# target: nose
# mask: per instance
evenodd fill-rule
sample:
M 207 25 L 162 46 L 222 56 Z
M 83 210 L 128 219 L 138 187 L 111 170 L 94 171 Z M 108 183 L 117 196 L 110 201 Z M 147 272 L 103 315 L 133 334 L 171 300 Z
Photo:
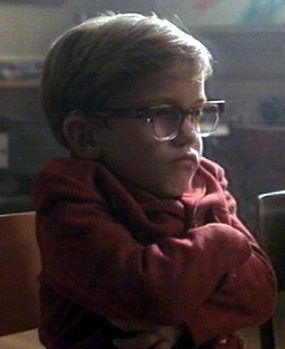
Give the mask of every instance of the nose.
M 191 139 L 196 140 L 197 136 L 198 135 L 197 130 L 191 119 L 191 117 L 187 116 L 185 116 L 181 124 L 179 132 L 183 138 Z
M 177 141 L 179 146 L 185 146 L 190 149 L 193 154 L 195 154 L 198 163 L 200 161 L 203 151 L 203 140 L 201 136 L 197 131 L 197 129 L 193 123 L 190 117 L 185 117 L 182 123 L 179 135 Z

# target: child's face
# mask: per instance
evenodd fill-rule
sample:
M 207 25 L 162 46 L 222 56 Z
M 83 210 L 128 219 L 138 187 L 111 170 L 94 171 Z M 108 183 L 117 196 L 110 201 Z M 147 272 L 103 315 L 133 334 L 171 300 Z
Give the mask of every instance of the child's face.
M 101 148 L 101 160 L 120 177 L 133 183 L 160 197 L 178 197 L 186 190 L 199 162 L 202 146 L 201 138 L 194 133 L 189 131 L 189 121 L 185 120 L 176 139 L 171 141 L 161 142 L 154 138 L 151 126 L 142 119 L 136 120 L 108 120 L 108 127 L 95 128 L 95 136 Z M 184 109 L 201 106 L 205 100 L 204 82 L 191 79 L 189 69 L 186 64 L 181 64 L 163 74 L 150 76 L 135 82 L 133 88 L 127 92 L 120 92 L 111 102 L 111 108 L 138 108 L 162 105 L 164 104 L 173 105 Z

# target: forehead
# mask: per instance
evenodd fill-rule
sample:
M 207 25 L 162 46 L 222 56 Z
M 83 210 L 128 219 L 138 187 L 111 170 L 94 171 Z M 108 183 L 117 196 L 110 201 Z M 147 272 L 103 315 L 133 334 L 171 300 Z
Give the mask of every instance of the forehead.
M 128 90 L 119 91 L 111 100 L 112 105 L 122 107 L 126 106 L 129 107 L 149 104 L 161 102 L 170 102 L 176 99 L 190 99 L 201 98 L 204 93 L 204 79 L 202 74 L 198 75 L 193 73 L 193 69 L 187 64 L 179 64 L 163 72 L 150 74 L 133 82 Z

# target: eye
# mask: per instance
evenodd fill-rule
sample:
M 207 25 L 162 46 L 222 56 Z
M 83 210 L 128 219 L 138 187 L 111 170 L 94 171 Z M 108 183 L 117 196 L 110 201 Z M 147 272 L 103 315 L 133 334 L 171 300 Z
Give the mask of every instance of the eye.
M 152 115 L 152 117 L 163 118 L 175 118 L 179 117 L 180 112 L 179 109 L 171 106 L 167 106 L 163 107 L 154 107 L 150 109 L 150 111 Z
M 190 115 L 195 119 L 196 119 L 200 118 L 203 114 L 203 108 L 192 108 L 190 111 Z
M 149 109 L 150 118 L 152 119 L 153 130 L 155 135 L 159 138 L 163 138 L 168 137 L 177 131 L 181 118 L 181 112 L 178 108 L 171 106 L 161 106 L 159 107 L 154 107 Z
M 163 125 L 163 127 L 170 128 L 174 128 L 179 122 L 181 115 L 181 113 L 179 109 L 171 106 L 167 107 L 153 108 L 151 111 L 152 116 L 153 120 L 155 120 L 157 124 Z
M 219 105 L 220 104 L 209 102 L 207 103 L 203 106 L 203 108 L 205 113 L 209 113 L 211 114 L 218 113 L 220 112 Z

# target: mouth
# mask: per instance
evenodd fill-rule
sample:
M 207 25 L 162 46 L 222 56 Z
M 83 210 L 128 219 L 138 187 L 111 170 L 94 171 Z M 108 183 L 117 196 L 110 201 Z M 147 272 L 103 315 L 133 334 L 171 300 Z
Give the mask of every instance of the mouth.
M 193 150 L 189 151 L 185 154 L 176 158 L 174 161 L 174 162 L 183 163 L 191 163 L 193 165 L 194 162 L 195 164 L 199 163 L 199 157 L 196 151 L 191 151 Z

